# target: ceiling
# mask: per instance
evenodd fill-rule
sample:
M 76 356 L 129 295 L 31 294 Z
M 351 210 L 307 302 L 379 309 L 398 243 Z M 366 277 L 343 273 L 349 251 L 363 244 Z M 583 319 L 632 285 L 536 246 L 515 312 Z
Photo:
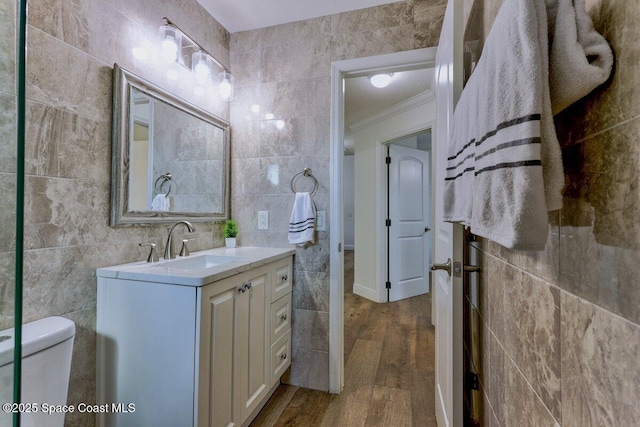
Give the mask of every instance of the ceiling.
M 395 72 L 390 84 L 384 88 L 376 88 L 372 86 L 367 76 L 346 79 L 345 92 L 345 128 L 361 120 L 368 118 L 401 102 L 428 90 L 432 89 L 434 68 Z
M 403 0 L 197 0 L 211 15 L 231 33 L 261 28 L 349 11 L 398 2 Z

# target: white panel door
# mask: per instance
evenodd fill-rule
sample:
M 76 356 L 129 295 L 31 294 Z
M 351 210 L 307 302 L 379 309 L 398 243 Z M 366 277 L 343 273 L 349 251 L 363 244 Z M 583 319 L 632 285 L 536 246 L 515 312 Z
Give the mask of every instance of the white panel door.
M 430 203 L 429 205 L 430 157 L 428 152 L 391 144 L 389 148 L 391 163 L 389 169 L 389 196 L 391 224 L 389 246 L 389 274 L 391 286 L 388 300 L 395 301 L 423 294 L 429 292 L 429 245 L 428 239 Z
M 462 1 L 449 0 L 445 15 L 436 56 L 436 102 L 437 108 L 436 137 L 433 145 L 434 167 L 435 216 L 434 221 L 434 264 L 445 264 L 447 260 L 451 262 L 460 261 L 462 245 L 460 227 L 442 221 L 442 199 L 451 120 L 456 102 L 461 90 L 462 80 Z M 434 317 L 436 341 L 436 414 L 437 422 L 440 427 L 449 426 L 457 427 L 463 425 L 462 394 L 462 289 L 461 277 L 456 279 L 453 271 L 436 270 L 432 273 L 434 281 Z

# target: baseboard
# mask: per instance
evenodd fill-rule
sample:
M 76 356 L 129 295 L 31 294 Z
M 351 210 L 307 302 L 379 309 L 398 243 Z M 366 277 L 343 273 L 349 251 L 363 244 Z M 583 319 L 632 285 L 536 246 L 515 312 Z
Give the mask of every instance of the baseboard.
M 346 245 L 345 243 L 344 248 L 344 250 L 355 250 L 355 245 Z
M 353 293 L 357 295 L 368 299 L 375 302 L 382 302 L 378 300 L 377 290 L 373 289 L 354 283 L 353 288 Z

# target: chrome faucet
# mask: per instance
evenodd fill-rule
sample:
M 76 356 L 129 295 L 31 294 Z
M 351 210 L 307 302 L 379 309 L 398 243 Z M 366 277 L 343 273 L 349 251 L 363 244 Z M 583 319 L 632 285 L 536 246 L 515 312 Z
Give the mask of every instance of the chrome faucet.
M 195 232 L 195 227 L 188 221 L 184 220 L 176 223 L 172 226 L 169 232 L 167 241 L 165 247 L 164 255 L 164 259 L 175 259 L 176 256 L 173 250 L 173 246 L 172 235 L 174 230 L 178 225 L 183 224 L 187 227 L 190 233 Z

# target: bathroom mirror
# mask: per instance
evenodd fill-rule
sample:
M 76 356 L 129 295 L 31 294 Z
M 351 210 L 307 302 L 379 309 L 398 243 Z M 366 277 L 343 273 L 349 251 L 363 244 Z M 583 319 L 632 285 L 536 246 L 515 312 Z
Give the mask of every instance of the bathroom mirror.
M 229 123 L 183 100 L 123 69 L 116 64 L 114 68 L 114 91 L 111 220 L 111 226 L 154 224 L 188 219 L 195 222 L 221 221 L 228 218 L 229 200 Z

